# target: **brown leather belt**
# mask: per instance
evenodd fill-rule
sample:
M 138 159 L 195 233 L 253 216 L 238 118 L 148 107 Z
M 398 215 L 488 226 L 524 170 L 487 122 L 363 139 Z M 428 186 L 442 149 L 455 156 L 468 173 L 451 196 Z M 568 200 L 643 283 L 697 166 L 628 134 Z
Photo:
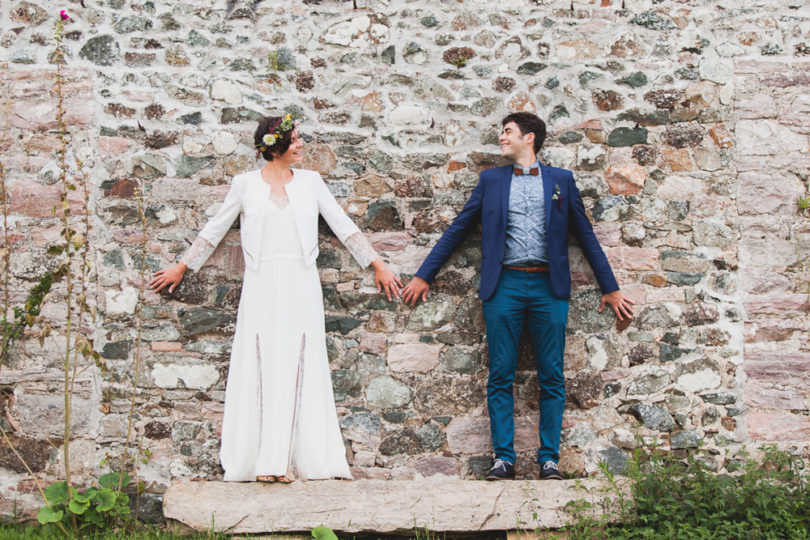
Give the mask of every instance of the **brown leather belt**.
M 526 272 L 534 273 L 545 272 L 545 273 L 549 272 L 548 266 L 531 266 L 533 267 L 514 266 L 507 265 L 503 267 L 506 269 L 516 270 Z

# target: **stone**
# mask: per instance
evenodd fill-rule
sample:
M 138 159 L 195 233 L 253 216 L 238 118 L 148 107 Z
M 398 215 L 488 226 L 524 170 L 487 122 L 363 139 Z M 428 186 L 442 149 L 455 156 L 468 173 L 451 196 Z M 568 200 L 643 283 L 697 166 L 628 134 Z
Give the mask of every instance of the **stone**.
M 757 411 L 750 411 L 745 415 L 749 434 L 753 441 L 766 442 L 795 442 L 807 440 L 810 435 L 810 418 L 804 415 L 787 413 L 773 413 Z
M 580 372 L 572 379 L 566 380 L 566 398 L 580 408 L 586 409 L 591 408 L 599 404 L 599 398 L 601 397 L 603 384 L 602 378 L 597 373 Z
M 388 376 L 383 376 L 372 379 L 369 383 L 365 393 L 367 402 L 370 407 L 382 409 L 403 407 L 412 401 L 413 397 L 412 391 L 404 384 Z
M 240 105 L 242 101 L 242 96 L 241 92 L 236 84 L 228 80 L 219 79 L 212 84 L 210 93 L 213 99 L 221 100 L 232 105 Z
M 678 28 L 674 21 L 670 18 L 662 15 L 656 11 L 645 11 L 633 17 L 630 21 L 632 23 L 652 30 L 656 30 L 660 31 L 665 30 L 672 30 Z
M 651 371 L 637 378 L 628 385 L 627 391 L 628 395 L 634 395 L 647 396 L 652 395 L 666 388 L 671 383 L 671 377 L 666 371 Z
M 420 331 L 437 329 L 441 327 L 451 320 L 456 309 L 455 305 L 448 298 L 439 295 L 435 295 L 427 301 L 420 304 L 411 312 L 408 323 L 408 329 Z
M 670 438 L 670 448 L 675 449 L 697 448 L 700 446 L 702 439 L 696 430 L 687 430 L 686 431 L 682 431 L 671 433 Z
M 120 19 L 114 24 L 113 29 L 120 34 L 125 34 L 135 32 L 142 32 L 152 28 L 152 21 L 148 18 L 136 16 L 130 16 L 128 17 L 124 17 Z
M 414 105 L 400 105 L 394 109 L 389 113 L 388 122 L 393 126 L 403 128 L 426 129 L 429 125 L 431 121 L 431 117 L 429 111 L 422 107 Z
M 517 67 L 517 71 L 516 69 L 517 74 L 526 75 L 534 75 L 547 68 L 547 64 L 538 62 L 526 62 Z
M 459 475 L 460 471 L 460 467 L 456 459 L 451 457 L 437 456 L 427 456 L 420 459 L 414 464 L 414 468 L 424 477 L 430 477 L 440 475 L 451 477 L 455 477 Z
M 514 482 L 474 482 L 437 475 L 426 479 L 406 480 L 357 479 L 353 482 L 326 480 L 318 482 L 295 482 L 282 490 L 254 483 L 198 481 L 173 483 L 164 496 L 164 512 L 166 519 L 176 520 L 198 531 L 208 531 L 211 520 L 237 535 L 276 534 L 325 527 L 346 536 L 373 530 L 376 534 L 391 535 L 424 528 L 435 532 L 473 530 L 486 534 L 492 531 L 550 529 L 564 528 L 571 518 L 562 509 L 582 495 L 572 487 L 576 481 L 595 493 L 593 504 L 601 504 L 601 494 L 608 492 L 607 481 L 598 479 L 566 480 L 551 483 L 537 480 Z M 312 500 L 329 501 L 326 514 L 321 505 L 313 506 Z M 492 514 L 492 503 L 497 499 L 499 512 Z M 401 505 L 402 500 L 413 501 L 408 505 Z M 294 515 L 288 511 L 296 507 Z
M 154 363 L 150 374 L 156 387 L 163 388 L 185 388 L 201 390 L 207 390 L 212 386 L 219 381 L 220 375 L 216 366 L 212 365 L 192 365 L 176 364 Z M 177 427 L 173 428 L 173 437 Z
M 401 371 L 410 372 L 423 372 L 430 371 L 438 365 L 439 361 L 439 356 L 442 346 L 419 343 L 412 343 L 408 344 L 395 345 L 389 348 L 387 359 L 388 365 L 391 370 L 395 372 Z
M 703 57 L 700 62 L 699 67 L 699 74 L 702 79 L 711 81 L 720 84 L 728 84 L 732 82 L 735 74 L 734 69 L 734 65 L 732 61 L 718 58 Z
M 611 167 L 606 174 L 606 180 L 611 194 L 618 195 L 632 195 L 640 193 L 644 186 L 646 179 L 646 172 L 642 167 L 631 165 L 617 167 Z
M 190 177 L 196 173 L 212 164 L 216 161 L 216 157 L 211 155 L 207 156 L 199 156 L 199 157 L 183 154 L 176 166 L 176 173 L 178 177 L 185 178 Z
M 480 354 L 478 351 L 470 351 L 464 350 L 458 347 L 449 347 L 444 355 L 443 365 L 445 369 L 463 374 L 471 374 L 479 372 L 482 368 Z
M 421 452 L 421 443 L 412 429 L 408 428 L 404 428 L 383 439 L 380 445 L 379 450 L 380 454 L 385 456 L 398 455 L 412 455 Z
M 80 50 L 79 55 L 82 58 L 90 61 L 97 65 L 104 66 L 108 66 L 112 65 L 117 61 L 120 51 L 120 46 L 112 35 L 103 34 L 89 39 Z
M 664 139 L 666 143 L 676 148 L 694 147 L 698 145 L 702 142 L 704 134 L 703 130 L 699 125 L 689 124 L 683 125 L 682 124 L 668 126 L 664 135 Z
M 619 84 L 623 84 L 631 87 L 632 88 L 639 88 L 644 86 L 647 84 L 648 80 L 646 76 L 643 72 L 638 71 L 630 74 L 615 81 Z
M 7 435 L 8 439 L 4 441 L 0 448 L 0 467 L 18 473 L 26 474 L 29 470 L 36 473 L 44 471 L 49 462 L 51 446 L 48 441 L 34 439 L 29 437 L 21 436 L 12 433 Z M 11 450 L 12 446 L 16 453 Z
M 695 393 L 718 388 L 722 382 L 722 377 L 715 362 L 702 358 L 679 365 L 676 379 L 676 383 L 685 391 Z
M 583 39 L 577 39 L 558 43 L 556 49 L 556 54 L 563 60 L 567 60 L 593 58 L 600 54 L 600 47 L 595 43 L 591 41 Z
M 435 451 L 441 449 L 445 442 L 446 438 L 441 428 L 436 423 L 427 423 L 418 428 L 415 433 L 422 447 L 422 451 Z
M 10 13 L 12 21 L 32 26 L 37 26 L 46 21 L 48 17 L 47 12 L 42 8 L 30 2 L 21 2 L 12 9 Z
M 621 475 L 625 473 L 628 463 L 628 459 L 626 453 L 620 448 L 616 446 L 612 446 L 604 450 L 600 451 L 600 459 L 612 474 Z
M 607 141 L 608 146 L 617 147 L 632 146 L 636 144 L 647 144 L 647 130 L 644 128 L 633 128 L 621 127 L 613 130 L 609 135 Z
M 653 430 L 667 432 L 671 431 L 675 426 L 675 421 L 663 406 L 655 404 L 650 405 L 641 403 L 636 403 L 629 408 L 630 413 L 646 427 Z
M 592 101 L 600 111 L 608 111 L 620 109 L 623 107 L 624 103 L 621 95 L 614 91 L 610 90 L 598 90 L 592 92 Z
M 220 326 L 233 321 L 233 316 L 228 314 L 205 308 L 192 308 L 183 311 L 179 318 L 181 335 L 186 336 L 191 336 L 209 331 Z

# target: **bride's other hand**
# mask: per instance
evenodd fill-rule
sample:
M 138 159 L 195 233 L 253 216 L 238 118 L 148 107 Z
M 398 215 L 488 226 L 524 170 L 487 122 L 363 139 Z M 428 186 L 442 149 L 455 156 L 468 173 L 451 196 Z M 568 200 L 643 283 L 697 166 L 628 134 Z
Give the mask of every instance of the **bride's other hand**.
M 153 274 L 153 279 L 149 282 L 148 287 L 156 292 L 161 290 L 167 286 L 169 286 L 168 292 L 172 293 L 182 279 L 188 267 L 182 261 L 174 265 L 163 270 L 158 271 Z
M 379 293 L 384 289 L 388 299 L 390 302 L 393 298 L 400 299 L 400 290 L 403 285 L 398 276 L 386 265 L 382 259 L 377 259 L 371 263 L 375 271 L 375 282 Z

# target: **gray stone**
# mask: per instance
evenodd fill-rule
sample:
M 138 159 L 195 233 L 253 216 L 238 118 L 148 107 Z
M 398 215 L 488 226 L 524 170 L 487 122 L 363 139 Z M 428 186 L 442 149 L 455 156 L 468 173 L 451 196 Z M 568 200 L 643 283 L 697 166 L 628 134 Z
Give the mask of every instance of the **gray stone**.
M 602 394 L 602 388 L 603 382 L 601 376 L 596 373 L 584 372 L 580 372 L 572 379 L 566 380 L 566 387 L 565 392 L 566 398 L 580 408 L 591 408 L 599 404 L 598 399 Z
M 362 393 L 362 385 L 364 378 L 363 374 L 353 369 L 348 370 L 336 370 L 331 372 L 334 393 L 336 401 L 342 401 L 349 397 L 359 397 Z
M 630 395 L 652 395 L 664 389 L 670 384 L 671 380 L 670 375 L 666 372 L 662 371 L 646 373 L 636 379 L 628 385 L 627 393 Z
M 344 436 L 350 440 L 361 441 L 369 440 L 370 438 L 379 437 L 382 423 L 380 416 L 374 413 L 368 412 L 360 412 L 341 418 L 339 423 L 344 432 Z
M 493 113 L 501 107 L 503 106 L 503 101 L 499 98 L 483 98 L 473 103 L 470 110 L 475 114 L 482 117 L 486 117 Z
M 344 335 L 348 334 L 354 329 L 363 324 L 362 320 L 353 317 L 341 316 L 326 316 L 325 321 L 326 332 L 335 332 L 337 331 Z
M 413 398 L 413 394 L 410 388 L 404 384 L 388 376 L 381 376 L 371 380 L 366 389 L 366 399 L 370 407 L 383 409 L 388 408 L 397 408 L 402 407 L 411 402 Z
M 204 47 L 209 45 L 210 43 L 208 39 L 198 32 L 192 28 L 189 32 L 186 42 L 189 46 L 195 46 Z
M 618 120 L 630 121 L 643 126 L 648 126 L 663 125 L 669 123 L 670 119 L 670 111 L 663 109 L 658 109 L 651 111 L 642 111 L 637 108 L 632 108 L 621 113 L 617 117 Z
M 201 431 L 201 424 L 197 422 L 179 421 L 173 424 L 172 429 L 172 440 L 175 442 L 180 442 L 194 440 Z
M 598 307 L 601 296 L 600 290 L 588 290 L 583 292 L 574 292 L 571 297 L 569 311 L 569 326 L 585 333 L 594 333 L 606 330 L 612 327 L 615 321 L 615 315 L 609 310 L 604 310 L 600 314 L 594 307 Z
M 630 23 L 654 30 L 669 30 L 676 29 L 677 26 L 671 18 L 663 16 L 656 11 L 647 11 L 637 15 L 631 19 Z
M 704 401 L 717 405 L 728 405 L 735 404 L 737 400 L 736 396 L 730 393 L 712 393 L 708 394 L 704 394 L 700 396 Z
M 640 72 L 634 72 L 628 75 L 617 80 L 617 83 L 622 84 L 629 86 L 633 88 L 638 88 L 642 87 L 646 85 L 648 81 L 647 77 L 644 73 L 639 71 Z
M 0 447 L 0 467 L 18 473 L 26 473 L 29 469 L 33 472 L 41 472 L 45 469 L 49 462 L 50 451 L 52 446 L 48 441 L 19 436 L 12 433 L 7 433 L 7 438 Z M 10 426 L 6 425 L 2 428 L 8 431 Z
M 131 33 L 137 31 L 144 31 L 152 28 L 152 21 L 148 18 L 136 16 L 131 16 L 129 17 L 124 17 L 118 20 L 113 27 L 116 33 L 123 34 Z
M 637 316 L 634 325 L 643 330 L 652 330 L 658 328 L 670 329 L 677 326 L 679 322 L 679 317 L 675 316 L 674 309 L 672 310 L 665 305 L 654 305 L 644 308 Z
M 211 155 L 196 157 L 183 154 L 176 166 L 176 173 L 178 177 L 185 178 L 190 177 L 197 172 L 207 167 L 216 161 L 216 156 Z
M 647 427 L 654 430 L 668 432 L 675 428 L 675 423 L 672 417 L 663 406 L 655 404 L 651 405 L 640 403 L 636 403 L 628 409 L 634 417 Z
M 674 361 L 686 354 L 692 352 L 692 349 L 688 349 L 682 348 L 665 343 L 661 343 L 660 348 L 660 358 L 661 362 L 667 362 Z
M 103 358 L 110 359 L 124 360 L 128 358 L 130 349 L 132 344 L 132 340 L 122 340 L 124 341 L 113 342 L 109 342 L 104 345 L 100 353 Z
M 96 65 L 107 66 L 113 65 L 118 60 L 120 49 L 119 45 L 113 36 L 105 34 L 89 39 L 80 50 L 79 56 L 96 64 Z
M 256 70 L 255 65 L 251 59 L 247 58 L 234 58 L 228 65 L 229 71 L 239 71 L 252 72 Z
M 435 27 L 439 25 L 438 19 L 432 14 L 428 14 L 420 19 L 420 23 L 427 28 Z
M 233 321 L 234 319 L 232 315 L 205 308 L 193 308 L 184 311 L 180 317 L 180 329 L 181 335 L 188 337 L 211 330 Z
M 693 124 L 677 124 L 668 126 L 664 135 L 664 139 L 666 143 L 677 148 L 695 147 L 701 143 L 704 133 L 703 129 L 699 125 Z
M 616 446 L 612 446 L 600 452 L 601 461 L 605 464 L 610 472 L 617 475 L 622 475 L 626 470 L 628 461 L 626 453 L 620 448 Z
M 448 370 L 464 374 L 471 374 L 479 372 L 482 368 L 480 356 L 479 352 L 474 350 L 470 351 L 465 350 L 458 347 L 450 347 L 444 356 L 443 366 Z
M 153 524 L 159 524 L 164 523 L 163 510 L 163 500 L 162 495 L 150 493 L 142 493 L 138 495 L 130 495 L 129 506 L 133 515 L 136 515 L 137 520 L 143 522 Z
M 527 62 L 520 65 L 516 70 L 518 74 L 527 75 L 534 75 L 539 72 L 547 68 L 547 64 L 542 63 L 538 62 Z
M 454 303 L 448 297 L 441 295 L 435 295 L 426 302 L 419 304 L 411 313 L 407 327 L 410 330 L 422 331 L 429 330 L 435 330 L 445 325 L 451 320 L 456 309 Z
M 415 433 L 421 444 L 423 451 L 431 452 L 439 450 L 444 445 L 446 438 L 442 429 L 437 425 L 433 423 L 427 423 L 418 428 Z
M 633 128 L 622 127 L 612 130 L 608 137 L 607 142 L 608 146 L 616 147 L 631 146 L 637 144 L 646 144 L 647 140 L 647 130 L 644 128 Z
M 689 430 L 685 431 L 681 431 L 670 434 L 670 447 L 673 449 L 699 448 L 702 439 L 696 430 Z
M 224 124 L 248 122 L 257 122 L 263 118 L 262 114 L 251 109 L 243 107 L 235 108 L 227 107 L 222 110 L 220 119 L 220 123 Z
M 411 428 L 405 428 L 395 432 L 391 435 L 383 439 L 380 445 L 379 450 L 380 454 L 385 456 L 400 455 L 412 455 L 422 452 L 421 443 L 419 439 Z
M 563 440 L 567 446 L 585 448 L 591 442 L 596 439 L 598 435 L 588 424 L 583 423 L 579 423 L 565 433 Z
M 396 53 L 395 46 L 391 45 L 383 50 L 381 53 L 381 58 L 384 64 L 393 65 L 395 62 Z

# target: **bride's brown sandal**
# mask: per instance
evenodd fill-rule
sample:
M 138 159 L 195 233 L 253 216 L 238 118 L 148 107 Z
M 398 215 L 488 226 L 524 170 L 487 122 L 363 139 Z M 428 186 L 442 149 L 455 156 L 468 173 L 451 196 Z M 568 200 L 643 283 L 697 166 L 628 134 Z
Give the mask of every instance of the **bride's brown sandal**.
M 291 479 L 286 476 L 280 476 L 276 478 L 276 482 L 283 484 L 288 484 L 292 483 L 292 479 Z
M 260 475 L 255 477 L 257 482 L 266 483 L 274 483 L 278 480 L 276 476 L 266 475 Z

